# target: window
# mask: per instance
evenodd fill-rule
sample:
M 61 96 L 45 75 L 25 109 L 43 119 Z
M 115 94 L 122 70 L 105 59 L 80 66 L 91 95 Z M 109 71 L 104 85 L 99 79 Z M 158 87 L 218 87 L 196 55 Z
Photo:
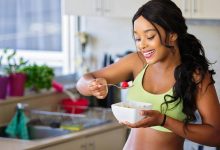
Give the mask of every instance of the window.
M 74 40 L 76 17 L 72 16 L 66 16 L 62 15 L 62 0 L 0 0 L 0 49 L 7 48 L 16 49 L 17 51 L 18 57 L 22 57 L 30 62 L 30 63 L 45 64 L 54 68 L 55 70 L 55 74 L 58 75 L 70 73 L 74 73 L 74 62 L 72 62 L 74 55 L 74 42 L 69 42 Z

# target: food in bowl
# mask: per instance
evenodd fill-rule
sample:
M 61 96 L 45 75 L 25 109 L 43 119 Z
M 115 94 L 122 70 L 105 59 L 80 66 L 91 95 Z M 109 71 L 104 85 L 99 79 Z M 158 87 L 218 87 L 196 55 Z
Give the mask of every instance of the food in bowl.
M 146 116 L 141 116 L 140 114 L 140 110 L 148 110 L 152 109 L 152 104 L 150 103 L 141 102 L 129 101 L 126 101 L 117 103 L 111 105 L 112 111 L 115 117 L 119 122 L 123 122 L 126 121 L 130 123 L 134 123 L 144 118 Z

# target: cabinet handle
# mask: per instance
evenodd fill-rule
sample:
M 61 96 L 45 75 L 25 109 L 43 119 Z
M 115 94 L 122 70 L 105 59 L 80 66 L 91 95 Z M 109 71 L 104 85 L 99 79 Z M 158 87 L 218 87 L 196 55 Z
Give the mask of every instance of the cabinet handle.
M 91 147 L 91 150 L 95 150 L 95 144 L 93 143 L 89 143 L 89 147 Z
M 100 0 L 96 0 L 95 3 L 96 1 L 95 6 L 96 11 L 101 11 L 102 5 Z
M 109 7 L 110 7 L 109 3 L 107 3 L 107 0 L 103 0 L 103 3 L 102 8 L 104 8 L 104 11 L 107 13 L 111 11 Z
M 193 12 L 196 13 L 197 13 L 197 0 L 193 0 Z
M 187 13 L 189 11 L 187 6 L 188 2 L 187 4 L 188 0 L 183 0 L 184 6 L 184 12 Z
M 86 144 L 82 144 L 84 145 L 81 145 L 81 150 L 87 150 L 87 148 Z

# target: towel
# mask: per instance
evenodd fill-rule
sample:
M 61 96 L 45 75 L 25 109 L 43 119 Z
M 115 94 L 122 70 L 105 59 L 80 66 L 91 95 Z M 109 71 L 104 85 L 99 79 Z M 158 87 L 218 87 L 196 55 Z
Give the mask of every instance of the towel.
M 9 137 L 23 139 L 29 139 L 29 135 L 28 131 L 27 124 L 29 121 L 28 117 L 25 114 L 23 109 L 17 109 L 15 116 L 13 117 L 11 121 L 8 125 L 5 131 L 9 136 Z

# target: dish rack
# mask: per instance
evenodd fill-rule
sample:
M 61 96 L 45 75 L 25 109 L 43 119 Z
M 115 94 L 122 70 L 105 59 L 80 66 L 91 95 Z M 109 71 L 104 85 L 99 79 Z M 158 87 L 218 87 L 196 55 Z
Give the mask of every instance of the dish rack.
M 35 125 L 48 126 L 58 128 L 70 129 L 71 130 L 76 131 L 98 125 L 106 123 L 111 121 L 111 118 L 112 114 L 111 109 L 105 108 L 94 107 L 90 108 L 87 107 L 84 112 L 85 113 L 80 114 L 68 113 L 60 106 L 59 106 L 56 111 L 48 111 L 36 109 L 30 109 L 28 113 L 28 115 L 30 119 L 29 125 Z

